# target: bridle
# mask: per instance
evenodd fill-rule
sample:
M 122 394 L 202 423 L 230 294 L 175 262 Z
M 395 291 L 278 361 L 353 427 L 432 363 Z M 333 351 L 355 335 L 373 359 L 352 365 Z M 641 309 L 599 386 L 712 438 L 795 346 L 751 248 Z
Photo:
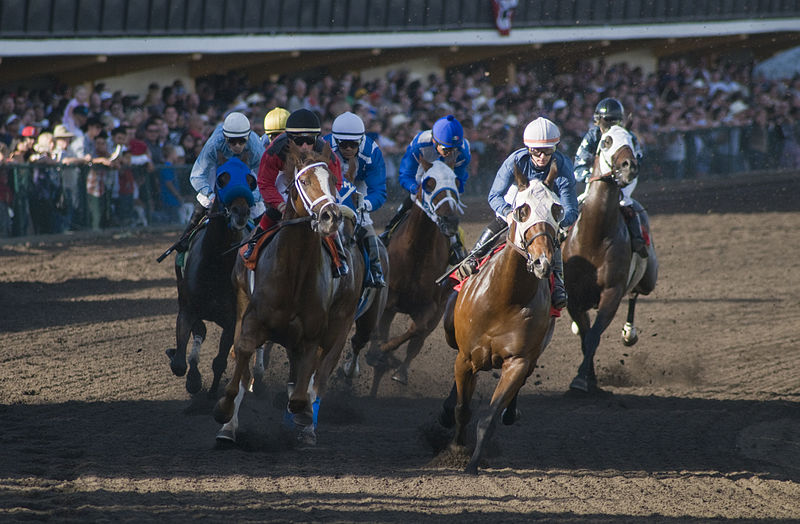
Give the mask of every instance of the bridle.
M 327 206 L 334 205 L 338 211 L 338 205 L 333 196 L 323 190 L 323 194 L 314 200 L 307 192 L 301 183 L 300 178 L 305 172 L 318 167 L 323 167 L 327 170 L 328 168 L 327 163 L 320 161 L 308 165 L 296 171 L 294 178 L 294 186 L 298 193 L 303 204 L 305 210 L 311 218 L 311 225 L 315 231 L 319 222 L 319 217 Z

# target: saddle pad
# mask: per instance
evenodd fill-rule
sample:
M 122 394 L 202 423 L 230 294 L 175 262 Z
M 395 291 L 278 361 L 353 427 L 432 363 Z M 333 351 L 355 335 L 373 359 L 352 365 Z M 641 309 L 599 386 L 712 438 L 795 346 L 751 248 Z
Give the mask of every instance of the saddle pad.
M 276 233 L 278 229 L 276 229 L 269 231 L 264 234 L 257 240 L 253 250 L 249 258 L 245 258 L 244 255 L 248 247 L 248 243 L 241 246 L 239 250 L 239 255 L 243 260 L 245 267 L 253 272 L 256 267 L 259 253 L 261 248 L 268 239 Z

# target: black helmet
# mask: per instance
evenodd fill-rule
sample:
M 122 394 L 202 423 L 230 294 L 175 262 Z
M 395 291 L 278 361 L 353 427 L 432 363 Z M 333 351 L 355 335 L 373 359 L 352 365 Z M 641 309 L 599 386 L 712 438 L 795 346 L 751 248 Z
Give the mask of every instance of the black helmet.
M 285 131 L 289 134 L 318 134 L 321 130 L 321 125 L 318 116 L 313 112 L 307 109 L 298 109 L 290 114 L 287 119 Z
M 620 101 L 614 98 L 605 98 L 598 103 L 595 110 L 594 116 L 596 120 L 603 119 L 609 123 L 621 123 L 624 119 L 624 108 Z

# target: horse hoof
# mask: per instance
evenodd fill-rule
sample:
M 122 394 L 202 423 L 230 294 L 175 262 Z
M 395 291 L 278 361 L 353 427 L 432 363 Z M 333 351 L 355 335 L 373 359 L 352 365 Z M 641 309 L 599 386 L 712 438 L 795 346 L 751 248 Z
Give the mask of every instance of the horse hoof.
M 222 427 L 216 436 L 216 440 L 222 442 L 236 443 L 236 436 L 234 430 L 230 428 Z
M 227 424 L 231 420 L 233 413 L 233 401 L 228 399 L 227 397 L 222 397 L 215 405 L 213 412 L 213 416 L 216 422 L 220 424 Z
M 502 415 L 502 421 L 504 425 L 512 425 L 521 418 L 521 411 L 517 409 L 510 413 L 508 409 L 504 409 Z
M 479 475 L 478 474 L 478 467 L 477 463 L 473 463 L 472 461 L 464 468 L 464 473 L 475 476 Z
M 202 381 L 201 376 L 199 372 L 196 367 L 192 367 L 189 372 L 187 376 L 186 385 L 186 390 L 190 395 L 194 395 L 200 391 L 202 387 Z
M 454 411 L 446 409 L 442 409 L 439 416 L 438 420 L 439 424 L 445 428 L 452 428 L 455 424 L 455 420 Z
M 622 341 L 625 346 L 631 346 L 635 345 L 638 341 L 638 330 L 630 322 L 626 322 L 622 329 Z
M 315 432 L 314 425 L 309 425 L 307 426 L 298 426 L 296 436 L 297 444 L 301 446 L 316 446 L 317 442 L 317 438 Z
M 589 393 L 590 390 L 588 380 L 580 376 L 574 378 L 570 385 L 570 389 L 580 391 L 584 393 Z
M 401 368 L 396 371 L 391 377 L 392 379 L 404 385 L 408 385 L 408 379 L 407 370 Z

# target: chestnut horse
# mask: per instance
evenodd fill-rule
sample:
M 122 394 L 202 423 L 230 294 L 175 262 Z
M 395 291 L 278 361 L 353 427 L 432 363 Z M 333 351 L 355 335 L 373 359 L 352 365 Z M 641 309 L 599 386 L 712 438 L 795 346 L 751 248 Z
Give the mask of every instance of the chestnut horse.
M 256 186 L 256 179 L 244 163 L 234 157 L 219 168 L 215 186 L 215 201 L 204 224 L 191 239 L 189 248 L 183 256 L 176 257 L 175 271 L 177 280 L 179 311 L 176 322 L 176 347 L 166 350 L 172 372 L 179 377 L 187 373 L 186 349 L 191 331 L 193 344 L 188 360 L 188 374 L 186 380 L 186 389 L 192 395 L 201 390 L 202 381 L 198 366 L 200 348 L 206 337 L 206 327 L 203 321 L 213 321 L 222 328 L 217 355 L 212 362 L 213 380 L 208 391 L 209 398 L 216 398 L 221 377 L 227 366 L 227 356 L 234 339 L 236 316 L 236 306 L 234 289 L 230 279 L 236 256 L 231 247 L 242 241 L 243 231 L 249 218 L 252 193 Z
M 385 361 L 384 357 L 404 343 L 408 342 L 405 359 L 395 371 L 391 378 L 403 384 L 407 384 L 409 365 L 419 353 L 426 338 L 439 323 L 447 297 L 453 292 L 449 283 L 437 284 L 436 280 L 448 266 L 450 243 L 449 238 L 458 232 L 459 216 L 463 211 L 452 167 L 439 160 L 431 163 L 420 157 L 420 164 L 424 171 L 419 189 L 415 197 L 415 204 L 405 220 L 397 226 L 387 247 L 391 272 L 388 281 L 388 295 L 385 310 L 379 323 L 377 340 L 383 341 L 378 352 L 374 342 L 367 357 L 372 365 Z M 389 332 L 392 321 L 397 313 L 407 314 L 411 320 L 405 332 L 389 340 Z
M 449 301 L 444 321 L 447 343 L 458 350 L 454 367 L 455 389 L 455 434 L 452 447 L 463 450 L 466 442 L 466 429 L 471 417 L 470 404 L 479 371 L 501 369 L 501 375 L 487 410 L 477 423 L 476 445 L 465 471 L 476 475 L 484 446 L 489 441 L 500 416 L 507 410 L 510 415 L 503 415 L 504 423 L 512 424 L 516 414 L 515 406 L 517 393 L 534 370 L 537 360 L 551 339 L 555 323 L 551 308 L 551 290 L 550 279 L 559 222 L 564 211 L 556 196 L 539 180 L 529 181 L 516 170 L 517 195 L 505 246 L 476 273 L 465 281 L 456 299 Z
M 295 145 L 290 142 L 283 174 L 292 179 L 287 182 L 288 201 L 279 229 L 259 255 L 255 271 L 248 272 L 239 257 L 233 273 L 237 291 L 237 329 L 234 347 L 236 366 L 230 382 L 214 409 L 214 418 L 222 424 L 237 423 L 233 419 L 251 379 L 249 363 L 255 349 L 268 341 L 282 345 L 286 349 L 289 362 L 288 407 L 284 419 L 294 430 L 299 443 L 316 444 L 316 424 L 320 398 L 324 393 L 331 372 L 338 361 L 355 315 L 364 266 L 348 259 L 348 265 L 354 270 L 339 278 L 333 278 L 331 261 L 323 245 L 323 239 L 337 232 L 342 220 L 342 213 L 336 201 L 336 181 L 329 169 L 330 149 L 327 143 L 322 154 L 312 153 L 303 156 Z
M 629 293 L 627 324 L 623 330 L 623 342 L 627 345 L 634 345 L 638 338 L 634 322 L 635 305 L 639 294 L 648 295 L 654 288 L 657 280 L 658 266 L 652 235 L 648 246 L 648 258 L 644 259 L 632 252 L 630 236 L 620 208 L 621 188 L 633 182 L 638 174 L 638 166 L 629 132 L 621 126 L 612 126 L 601 138 L 590 184 L 578 218 L 563 245 L 565 284 L 568 294 L 568 311 L 580 336 L 583 359 L 576 376 L 570 385 L 571 389 L 587 393 L 597 391 L 597 380 L 593 360 L 602 334 L 613 319 L 623 297 Z M 635 203 L 642 223 L 649 232 L 648 215 L 640 205 Z M 590 323 L 588 310 L 598 308 L 594 321 Z

